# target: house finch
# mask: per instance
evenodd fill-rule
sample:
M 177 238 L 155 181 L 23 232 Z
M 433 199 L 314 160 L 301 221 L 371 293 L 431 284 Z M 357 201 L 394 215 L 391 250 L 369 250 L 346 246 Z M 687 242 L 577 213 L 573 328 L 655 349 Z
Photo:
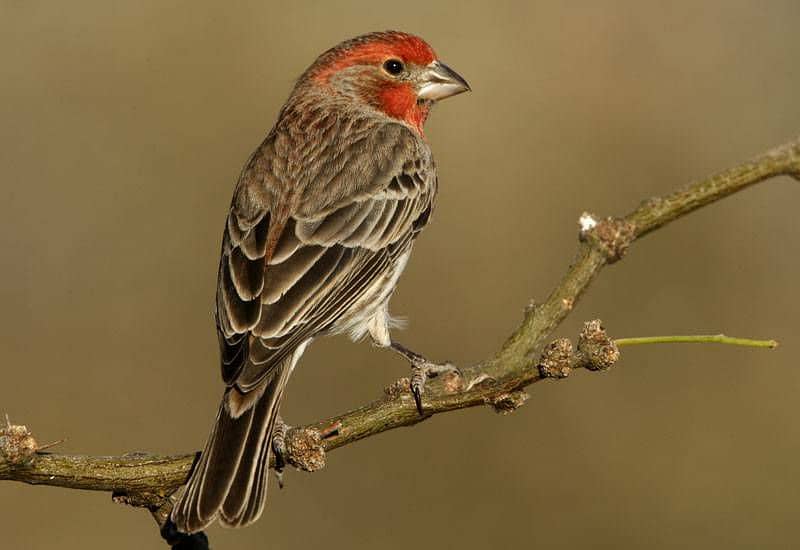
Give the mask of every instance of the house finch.
M 409 257 L 413 243 L 430 218 L 437 189 L 436 169 L 422 129 L 433 102 L 469 90 L 465 80 L 437 59 L 432 47 L 416 36 L 394 31 L 368 34 L 344 42 L 322 54 L 299 78 L 273 129 L 247 162 L 236 186 L 223 236 L 216 300 L 216 322 L 221 352 L 221 372 L 226 387 L 213 430 L 185 489 L 170 515 L 177 529 L 190 534 L 208 526 L 217 516 L 228 526 L 244 526 L 258 519 L 264 507 L 270 454 L 276 450 L 272 437 L 281 398 L 292 370 L 311 340 L 322 335 L 346 333 L 355 339 L 368 333 L 376 344 L 402 353 L 413 365 L 412 390 L 421 413 L 424 379 L 450 367 L 432 363 L 391 340 L 388 302 Z

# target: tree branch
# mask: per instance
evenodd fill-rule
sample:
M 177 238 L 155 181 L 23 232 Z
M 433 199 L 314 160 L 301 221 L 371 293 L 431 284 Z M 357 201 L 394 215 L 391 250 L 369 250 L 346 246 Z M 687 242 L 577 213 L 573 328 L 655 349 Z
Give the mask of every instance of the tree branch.
M 587 324 L 574 352 L 570 340 L 560 339 L 545 347 L 546 341 L 572 310 L 573 306 L 604 266 L 622 258 L 630 244 L 644 235 L 696 210 L 757 183 L 778 176 L 787 175 L 800 180 L 800 138 L 774 149 L 746 163 L 688 186 L 665 197 L 649 199 L 624 218 L 599 219 L 591 214 L 581 216 L 580 244 L 574 262 L 543 304 L 529 307 L 522 322 L 494 356 L 476 365 L 462 369 L 462 375 L 443 376 L 438 382 L 427 387 L 423 402 L 424 415 L 418 414 L 406 379 L 401 379 L 385 390 L 383 398 L 348 412 L 290 431 L 287 437 L 289 462 L 299 468 L 311 471 L 324 467 L 325 452 L 394 428 L 413 425 L 439 413 L 487 404 L 502 412 L 513 410 L 527 398 L 522 388 L 549 377 L 564 377 L 574 368 L 603 369 L 614 363 L 618 356 L 617 346 L 605 334 L 598 320 Z M 72 488 L 113 492 L 117 501 L 149 508 L 162 524 L 171 506 L 169 495 L 186 482 L 197 453 L 163 456 L 138 453 L 113 457 L 72 456 L 44 453 L 24 426 L 8 425 L 0 434 L 0 479 Z

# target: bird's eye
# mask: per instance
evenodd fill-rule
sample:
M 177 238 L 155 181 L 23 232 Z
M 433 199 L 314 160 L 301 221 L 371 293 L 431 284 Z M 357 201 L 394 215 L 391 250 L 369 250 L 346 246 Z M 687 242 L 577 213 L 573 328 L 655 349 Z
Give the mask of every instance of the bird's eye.
M 397 76 L 402 73 L 404 69 L 404 65 L 400 60 L 394 59 L 388 59 L 383 65 L 384 70 L 391 75 Z

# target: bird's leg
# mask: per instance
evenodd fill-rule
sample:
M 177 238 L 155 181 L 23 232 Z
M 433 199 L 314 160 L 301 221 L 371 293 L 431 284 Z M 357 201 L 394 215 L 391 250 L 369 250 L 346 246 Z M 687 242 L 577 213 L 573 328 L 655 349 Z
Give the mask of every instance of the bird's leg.
M 282 419 L 279 413 L 276 417 L 273 429 L 271 445 L 275 456 L 275 466 L 274 470 L 280 488 L 282 489 L 284 485 L 283 480 L 283 471 L 287 463 L 286 437 L 290 428 Z
M 457 367 L 449 363 L 435 363 L 429 360 L 417 353 L 392 340 L 388 347 L 403 356 L 411 365 L 412 371 L 410 379 L 410 388 L 415 400 L 416 406 L 420 415 L 423 415 L 422 396 L 428 378 L 433 378 L 441 374 L 448 372 L 454 372 L 459 375 L 461 374 Z

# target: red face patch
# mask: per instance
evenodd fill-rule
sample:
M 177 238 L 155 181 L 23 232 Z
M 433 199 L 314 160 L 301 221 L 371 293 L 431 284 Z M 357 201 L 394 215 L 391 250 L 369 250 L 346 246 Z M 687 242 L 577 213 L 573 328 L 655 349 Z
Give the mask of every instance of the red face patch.
M 396 84 L 388 84 L 382 88 L 379 94 L 379 99 L 381 108 L 388 116 L 405 121 L 415 127 L 421 135 L 423 132 L 423 126 L 428 113 L 428 105 L 418 105 L 416 94 L 410 85 L 406 83 L 400 83 Z

